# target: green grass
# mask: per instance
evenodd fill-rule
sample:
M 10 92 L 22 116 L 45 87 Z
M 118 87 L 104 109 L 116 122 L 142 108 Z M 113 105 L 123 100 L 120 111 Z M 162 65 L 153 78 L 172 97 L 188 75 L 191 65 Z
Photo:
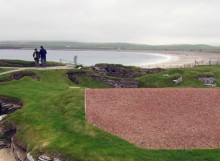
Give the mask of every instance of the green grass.
M 152 88 L 156 88 L 161 87 L 159 88 L 168 87 L 187 87 L 198 88 L 202 88 L 207 87 L 200 81 L 196 79 L 200 76 L 214 76 L 216 77 L 216 81 L 218 88 L 220 85 L 220 70 L 219 66 L 199 66 L 194 68 L 178 69 L 168 69 L 165 71 L 160 73 L 149 75 L 143 76 L 136 79 L 140 81 L 139 87 Z M 183 81 L 179 84 L 175 84 L 172 80 L 176 79 L 181 76 L 183 77 Z M 165 76 L 167 74 L 170 76 Z
M 22 43 L 19 41 L 7 41 L 2 43 L 3 44 L 3 48 L 19 48 L 28 48 L 32 49 L 40 46 L 43 44 L 48 50 L 48 48 L 53 49 L 109 49 L 113 50 L 118 49 L 124 50 L 122 49 L 129 50 L 174 50 L 181 51 L 185 50 L 187 51 L 191 50 L 198 51 L 198 50 L 205 51 L 219 51 L 220 47 L 218 46 L 213 46 L 202 44 L 189 44 L 159 45 L 154 45 L 140 44 L 122 43 L 124 42 L 118 43 L 91 43 L 81 42 L 61 41 L 26 41 L 22 41 Z M 0 43 L 0 49 L 2 46 Z M 66 46 L 70 46 L 71 47 L 66 47 Z
M 0 68 L 0 73 L 7 72 L 5 71 L 15 70 L 12 68 Z
M 79 76 L 77 80 L 81 83 L 79 84 L 81 87 L 92 88 L 110 88 L 111 86 L 104 83 L 100 81 L 92 79 L 92 78 L 85 76 L 80 76 L 80 78 Z
M 34 59 L 33 61 L 16 60 L 0 59 L 0 60 L 0 68 L 1 66 L 4 67 L 34 67 L 35 65 Z M 60 66 L 65 65 L 61 63 L 48 61 L 47 64 L 47 66 Z
M 149 150 L 137 147 L 115 136 L 95 127 L 87 122 L 85 119 L 84 106 L 84 87 L 71 89 L 69 87 L 73 85 L 71 81 L 67 79 L 66 72 L 65 70 L 55 70 L 51 71 L 33 71 L 41 77 L 40 82 L 29 77 L 24 77 L 22 80 L 0 83 L 0 95 L 5 95 L 17 98 L 24 102 L 24 107 L 11 115 L 7 118 L 5 124 L 10 124 L 11 120 L 16 124 L 17 130 L 16 136 L 27 146 L 28 151 L 35 155 L 39 154 L 43 152 L 49 154 L 57 156 L 60 154 L 66 160 L 73 161 L 78 160 L 97 161 L 101 160 L 106 161 L 157 161 L 220 161 L 220 149 L 200 150 Z M 82 83 L 78 86 L 95 87 L 100 83 L 84 77 L 80 77 Z M 174 71 L 170 70 L 168 74 L 183 73 L 186 71 Z M 214 71 L 218 71 L 218 69 L 214 67 Z M 157 73 L 155 77 L 159 77 Z

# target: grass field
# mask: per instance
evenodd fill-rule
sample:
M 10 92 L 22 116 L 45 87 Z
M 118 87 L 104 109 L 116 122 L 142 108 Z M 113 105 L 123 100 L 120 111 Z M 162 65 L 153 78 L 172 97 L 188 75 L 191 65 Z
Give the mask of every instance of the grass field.
M 0 73 L 2 73 L 8 71 L 13 70 L 13 68 L 0 68 Z
M 155 74 L 143 76 L 136 79 L 140 81 L 140 87 L 149 88 L 156 88 L 161 87 L 159 88 L 168 87 L 179 87 L 183 88 L 185 87 L 202 88 L 207 87 L 200 81 L 196 79 L 200 76 L 205 76 L 209 77 L 210 76 L 214 76 L 216 79 L 216 83 L 219 88 L 220 84 L 220 67 L 218 66 L 197 66 L 199 67 L 180 69 L 169 69 L 163 72 Z M 183 78 L 183 82 L 179 84 L 176 84 L 171 81 L 178 78 L 182 76 Z M 165 76 L 166 74 L 170 76 Z
M 35 67 L 35 62 L 33 61 L 28 61 L 18 60 L 14 60 L 0 59 L 0 67 Z M 65 64 L 60 64 L 62 63 L 48 61 L 47 64 L 47 66 L 61 66 Z
M 81 88 L 68 88 L 74 84 L 67 78 L 65 70 L 52 70 L 48 71 L 33 71 L 41 77 L 40 82 L 29 77 L 25 77 L 20 80 L 0 83 L 0 95 L 12 96 L 21 100 L 24 102 L 24 107 L 11 115 L 6 119 L 6 124 L 13 120 L 17 128 L 17 136 L 26 146 L 29 152 L 30 152 L 35 156 L 42 153 L 58 156 L 64 160 L 74 161 L 75 160 L 82 160 L 93 161 L 104 160 L 119 161 L 123 160 L 128 161 L 198 161 L 220 161 L 220 149 L 190 150 L 153 150 L 140 148 L 127 142 L 91 125 L 85 120 L 84 105 L 84 91 L 85 87 L 92 88 L 99 87 L 103 88 L 109 86 L 85 77 L 81 77 L 81 83 L 77 86 Z M 206 72 L 207 73 L 213 72 L 217 77 L 217 82 L 219 85 L 219 71 L 218 67 L 205 67 L 201 68 L 178 70 L 173 69 L 163 73 L 138 78 L 141 82 L 141 87 L 166 87 L 170 86 L 185 87 L 201 87 L 203 84 L 196 85 L 198 82 L 192 79 L 190 74 L 191 72 L 197 74 Z M 186 81 L 179 85 L 173 85 L 165 78 L 161 75 L 168 72 L 172 77 L 181 74 Z

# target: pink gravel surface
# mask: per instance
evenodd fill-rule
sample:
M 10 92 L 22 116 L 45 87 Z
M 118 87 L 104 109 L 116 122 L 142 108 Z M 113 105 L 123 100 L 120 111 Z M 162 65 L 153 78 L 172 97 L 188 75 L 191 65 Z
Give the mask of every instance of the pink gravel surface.
M 220 89 L 214 89 L 172 88 L 142 89 L 86 89 L 86 117 L 88 121 L 96 126 L 105 130 L 141 147 L 153 149 L 182 149 L 205 148 L 220 148 Z

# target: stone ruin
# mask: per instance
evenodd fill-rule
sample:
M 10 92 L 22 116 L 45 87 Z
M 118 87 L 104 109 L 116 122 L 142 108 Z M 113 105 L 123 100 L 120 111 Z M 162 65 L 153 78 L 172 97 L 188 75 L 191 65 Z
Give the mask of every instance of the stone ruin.
M 216 87 L 217 86 L 216 83 L 216 78 L 213 76 L 201 76 L 197 78 L 199 79 L 198 80 L 203 82 L 206 86 L 212 87 Z

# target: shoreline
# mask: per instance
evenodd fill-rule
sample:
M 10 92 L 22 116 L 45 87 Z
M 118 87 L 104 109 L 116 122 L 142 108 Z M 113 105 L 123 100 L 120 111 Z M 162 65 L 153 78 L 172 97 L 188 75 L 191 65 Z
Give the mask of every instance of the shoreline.
M 191 65 L 195 65 L 196 61 L 198 63 L 207 64 L 208 66 L 209 61 L 219 61 L 219 65 L 220 63 L 220 53 L 206 52 L 187 51 L 149 51 L 143 51 L 145 52 L 155 54 L 166 55 L 171 57 L 169 60 L 161 62 L 155 63 L 153 63 L 149 65 L 144 65 L 140 67 L 148 67 L 152 68 L 156 67 L 167 68 L 178 67 L 182 67 Z
M 159 50 L 107 50 L 103 49 L 102 51 L 123 52 L 135 52 L 145 54 L 150 54 L 157 55 L 163 57 L 164 57 L 165 60 L 157 60 L 159 61 L 149 63 L 149 62 L 138 64 L 130 65 L 132 66 L 136 66 L 144 68 L 154 68 L 158 67 L 163 68 L 176 68 L 181 67 L 192 66 L 196 64 L 196 62 L 200 62 L 201 63 L 200 65 L 204 64 L 203 65 L 207 64 L 208 65 L 210 59 L 217 62 L 219 59 L 219 65 L 220 63 L 220 52 L 202 51 L 179 51 Z M 66 49 L 66 51 L 100 51 L 102 50 L 90 49 L 76 49 L 70 50 L 72 49 Z M 64 49 L 49 49 L 48 47 L 48 50 L 60 50 L 62 51 Z M 21 50 L 29 50 L 31 49 L 27 49 L 23 48 Z M 11 50 L 9 49 L 1 49 L 4 50 Z M 11 49 L 14 50 L 19 50 L 21 49 Z

